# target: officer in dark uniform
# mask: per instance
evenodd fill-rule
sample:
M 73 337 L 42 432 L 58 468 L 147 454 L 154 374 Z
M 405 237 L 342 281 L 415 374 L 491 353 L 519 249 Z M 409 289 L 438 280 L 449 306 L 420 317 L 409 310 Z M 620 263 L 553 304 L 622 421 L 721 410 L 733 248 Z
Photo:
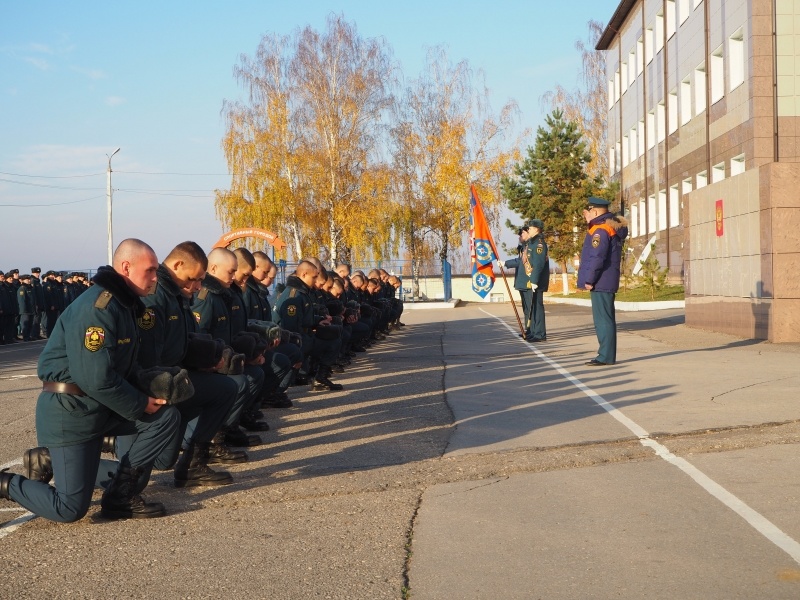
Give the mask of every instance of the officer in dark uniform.
M 529 316 L 532 296 L 530 277 L 531 268 L 528 261 L 527 248 L 529 237 L 528 225 L 519 229 L 518 234 L 518 239 L 519 243 L 517 247 L 518 256 L 512 259 L 505 261 L 504 267 L 515 269 L 514 288 L 519 292 L 520 296 L 524 327 L 524 333 L 526 338 L 531 336 Z
M 147 295 L 155 283 L 158 261 L 152 249 L 141 240 L 129 239 L 121 243 L 114 254 L 113 267 L 101 267 L 94 279 L 95 285 L 65 311 L 39 358 L 38 374 L 44 385 L 36 408 L 36 432 L 41 447 L 26 452 L 22 460 L 28 477 L 0 471 L 0 497 L 13 500 L 37 515 L 59 522 L 73 522 L 83 517 L 89 509 L 95 484 L 105 488 L 101 503 L 101 515 L 110 519 L 158 517 L 164 514 L 164 506 L 158 503 L 146 503 L 139 494 L 147 484 L 152 466 L 169 444 L 178 428 L 180 417 L 174 406 L 165 406 L 167 401 L 146 396 L 128 381 L 135 374 L 138 337 L 136 319 L 144 310 L 140 297 Z M 136 435 L 128 451 L 119 457 L 119 463 L 100 459 L 104 435 Z M 47 484 L 52 477 L 56 487 Z
M 224 248 L 215 248 L 208 255 L 208 270 L 204 278 L 199 292 L 194 295 L 192 310 L 198 324 L 198 331 L 223 340 L 229 346 L 234 336 L 240 329 L 234 331 L 232 323 L 236 322 L 240 328 L 243 314 L 246 328 L 246 316 L 241 302 L 235 300 L 230 289 L 239 263 L 234 253 Z M 260 445 L 261 439 L 257 436 L 249 436 L 243 432 L 239 426 L 243 415 L 252 412 L 260 402 L 264 376 L 263 370 L 257 365 L 246 365 L 244 374 L 240 376 L 242 381 L 236 401 L 224 424 L 225 440 L 234 446 Z M 264 431 L 268 429 L 268 425 L 260 420 L 247 424 L 251 431 Z
M 17 291 L 17 297 L 20 322 L 20 328 L 23 341 L 27 342 L 32 341 L 32 330 L 36 308 L 34 292 L 31 282 L 31 275 L 25 274 L 20 277 L 21 283 Z
M 175 247 L 157 269 L 158 281 L 154 292 L 143 299 L 146 309 L 145 314 L 138 319 L 141 348 L 137 359 L 142 368 L 182 366 L 188 350 L 189 334 L 197 331 L 197 324 L 189 304 L 193 293 L 199 290 L 208 263 L 204 251 L 195 242 L 185 242 Z M 208 467 L 213 451 L 216 462 L 245 462 L 248 456 L 243 452 L 234 453 L 212 442 L 236 400 L 238 385 L 231 378 L 215 372 L 191 369 L 187 372 L 195 390 L 194 395 L 177 406 L 182 418 L 182 423 L 175 440 L 171 464 L 177 458 L 182 440 L 184 451 L 175 468 L 175 484 L 180 487 L 228 484 L 234 481 L 228 472 L 216 472 Z M 191 421 L 193 425 L 186 436 L 187 426 Z M 118 447 L 126 441 L 117 439 Z
M 530 326 L 531 334 L 527 341 L 538 342 L 546 341 L 546 329 L 543 293 L 549 289 L 549 263 L 548 248 L 544 236 L 544 223 L 538 219 L 534 219 L 529 222 L 528 227 L 530 238 L 527 245 L 527 259 L 531 269 L 529 277 L 532 293 L 530 312 Z
M 44 339 L 43 333 L 45 329 L 45 303 L 42 283 L 40 279 L 41 271 L 41 267 L 35 267 L 31 269 L 31 283 L 33 290 L 35 302 L 35 310 L 31 333 L 31 339 Z
M 43 321 L 45 333 L 45 336 L 49 338 L 55 326 L 55 323 L 60 313 L 63 309 L 63 288 L 56 280 L 56 273 L 53 271 L 48 271 L 45 275 L 45 280 L 42 285 L 44 300 L 44 311 L 45 317 Z
M 327 340 L 320 336 L 315 335 L 315 328 L 328 326 L 331 322 L 330 316 L 324 317 L 315 313 L 311 291 L 318 274 L 318 269 L 313 263 L 304 260 L 299 263 L 295 274 L 287 278 L 286 286 L 277 299 L 273 308 L 273 320 L 283 328 L 301 335 L 303 343 L 302 348 L 306 362 L 305 368 L 309 369 L 308 361 L 312 358 L 319 362 L 312 389 L 316 391 L 336 391 L 344 389 L 342 385 L 331 382 L 330 376 L 337 357 L 340 344 L 339 339 Z
M 9 322 L 13 322 L 11 315 L 11 306 L 12 300 L 16 305 L 16 298 L 11 290 L 10 286 L 6 284 L 6 279 L 4 271 L 0 271 L 0 344 L 11 343 L 9 328 Z
M 578 288 L 590 291 L 593 319 L 599 344 L 599 349 L 596 357 L 586 362 L 586 366 L 603 366 L 616 364 L 617 337 L 615 315 L 615 296 L 619 287 L 622 246 L 628 233 L 627 220 L 623 217 L 609 212 L 610 201 L 601 198 L 590 197 L 583 212 L 588 228 L 582 249 L 577 284 Z

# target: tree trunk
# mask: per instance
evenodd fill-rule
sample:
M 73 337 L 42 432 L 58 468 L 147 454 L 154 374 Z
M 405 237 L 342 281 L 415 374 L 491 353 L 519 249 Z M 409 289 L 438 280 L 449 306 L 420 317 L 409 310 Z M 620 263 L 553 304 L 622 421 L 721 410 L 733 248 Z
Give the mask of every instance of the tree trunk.
M 569 288 L 567 266 L 567 262 L 566 260 L 562 262 L 562 294 L 567 295 L 570 293 Z

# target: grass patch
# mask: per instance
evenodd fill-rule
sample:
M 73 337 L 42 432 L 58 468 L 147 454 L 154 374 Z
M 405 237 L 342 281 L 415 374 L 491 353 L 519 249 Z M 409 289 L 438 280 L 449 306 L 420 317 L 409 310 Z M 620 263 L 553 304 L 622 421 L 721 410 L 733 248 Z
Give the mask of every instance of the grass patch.
M 652 301 L 649 290 L 639 287 L 626 290 L 620 289 L 616 296 L 616 301 L 625 302 L 645 302 Z M 655 293 L 655 301 L 681 300 L 685 300 L 685 291 L 683 286 L 665 286 Z M 590 299 L 590 292 L 585 290 L 576 291 L 566 296 L 562 294 L 551 294 L 555 297 L 566 298 L 579 298 Z

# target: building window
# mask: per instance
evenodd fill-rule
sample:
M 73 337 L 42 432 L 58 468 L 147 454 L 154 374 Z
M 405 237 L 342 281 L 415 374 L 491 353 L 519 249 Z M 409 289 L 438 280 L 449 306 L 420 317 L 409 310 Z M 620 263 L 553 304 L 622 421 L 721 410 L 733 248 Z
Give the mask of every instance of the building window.
M 614 85 L 614 81 L 611 79 L 608 83 L 608 108 L 611 109 L 615 103 Z
M 723 180 L 725 177 L 725 164 L 726 163 L 722 162 L 712 167 L 712 183 L 716 183 Z
M 645 123 L 643 119 L 639 121 L 638 128 L 638 155 L 642 157 L 645 153 Z
M 730 172 L 732 177 L 739 174 L 744 173 L 745 169 L 745 157 L 743 153 L 731 159 L 731 165 Z
M 688 18 L 691 11 L 690 6 L 690 0 L 678 0 L 678 19 L 680 24 L 683 24 Z
M 615 72 L 614 81 L 614 94 L 615 102 L 619 100 L 620 96 L 620 73 L 619 69 Z
M 675 185 L 670 187 L 669 200 L 669 228 L 680 226 L 680 218 L 681 208 L 677 185 Z
M 631 217 L 630 221 L 631 225 L 631 237 L 633 238 L 638 237 L 639 221 L 638 222 L 639 216 L 638 214 L 639 210 L 639 204 L 634 202 L 631 206 Z
M 694 71 L 694 78 L 695 116 L 706 110 L 706 79 L 705 62 L 702 62 Z
M 701 189 L 707 185 L 707 171 L 703 171 L 697 174 L 696 179 L 696 189 Z
M 638 204 L 639 204 L 639 225 L 638 229 L 639 235 L 647 235 L 646 205 L 644 200 L 640 200 Z
M 687 178 L 682 181 L 682 194 L 685 195 L 691 192 L 692 190 L 692 180 L 691 178 Z
M 628 77 L 629 81 L 629 85 L 633 85 L 636 78 L 636 63 L 637 63 L 635 51 L 636 50 L 632 50 L 629 56 L 629 60 L 628 65 L 629 70 Z
M 629 148 L 629 140 L 628 136 L 624 136 L 622 143 L 622 166 L 624 167 L 628 165 L 630 161 Z
M 729 38 L 729 50 L 728 54 L 729 60 L 729 74 L 730 90 L 735 89 L 744 82 L 745 59 L 743 31 L 740 29 Z
M 661 190 L 658 194 L 658 230 L 661 231 L 665 230 L 667 227 L 667 196 L 665 191 Z
M 711 82 L 711 105 L 720 100 L 724 95 L 724 69 L 723 46 L 721 46 L 711 53 L 711 68 L 710 72 Z
M 639 38 L 637 42 L 636 51 L 636 67 L 637 75 L 641 74 L 643 70 L 644 50 L 644 45 L 643 38 Z
M 629 85 L 628 78 L 628 68 L 627 63 L 623 62 L 620 69 L 621 75 L 621 79 L 622 93 L 624 94 L 627 90 Z
M 617 172 L 621 171 L 622 166 L 621 161 L 621 146 L 620 142 L 616 142 L 615 147 L 615 152 L 616 158 L 615 163 L 617 167 Z
M 629 137 L 630 148 L 629 153 L 631 162 L 637 158 L 638 145 L 636 137 L 637 137 L 637 132 L 635 127 L 630 130 Z
M 660 101 L 657 107 L 657 138 L 658 142 L 664 141 L 666 133 L 665 112 L 665 106 L 663 101 Z
M 666 0 L 666 15 L 667 35 L 667 39 L 671 39 L 675 33 L 676 29 L 676 11 L 675 0 Z
M 657 53 L 663 48 L 664 42 L 664 20 L 663 11 L 661 11 L 656 15 L 655 32 L 655 52 Z
M 686 77 L 681 83 L 680 90 L 680 99 L 681 125 L 684 125 L 690 121 L 692 117 L 691 110 L 691 100 L 692 94 L 690 77 Z
M 646 28 L 644 39 L 645 49 L 645 61 L 648 65 L 652 61 L 653 57 L 654 37 L 653 27 Z
M 648 138 L 647 143 L 648 149 L 653 149 L 655 145 L 656 133 L 655 122 L 655 115 L 654 111 L 650 111 L 647 118 L 647 124 Z
M 608 149 L 609 173 L 610 176 L 616 173 L 615 155 L 614 148 L 615 147 L 609 146 Z
M 648 211 L 647 217 L 648 233 L 655 233 L 657 224 L 656 199 L 654 195 L 648 197 L 647 209 Z
M 677 89 L 673 89 L 668 96 L 668 129 L 670 134 L 674 133 L 677 129 L 678 125 L 678 102 Z

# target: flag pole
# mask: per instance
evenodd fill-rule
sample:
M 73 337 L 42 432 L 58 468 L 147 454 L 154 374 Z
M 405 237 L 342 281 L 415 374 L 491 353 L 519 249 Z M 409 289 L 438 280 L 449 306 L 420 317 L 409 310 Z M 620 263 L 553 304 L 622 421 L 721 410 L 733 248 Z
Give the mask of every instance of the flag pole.
M 500 264 L 500 268 L 507 291 L 508 291 L 511 302 L 520 330 L 521 337 L 524 339 L 525 337 L 525 329 L 519 315 L 519 311 L 517 309 L 503 266 Z M 499 258 L 497 263 L 500 263 Z
M 525 339 L 525 329 L 521 320 L 509 285 L 505 274 L 504 267 L 500 265 L 500 271 L 504 281 L 520 329 L 521 337 Z M 490 232 L 488 232 L 488 240 L 497 262 L 500 263 L 499 256 L 493 239 Z M 471 184 L 471 194 L 479 204 L 479 197 L 474 184 Z

